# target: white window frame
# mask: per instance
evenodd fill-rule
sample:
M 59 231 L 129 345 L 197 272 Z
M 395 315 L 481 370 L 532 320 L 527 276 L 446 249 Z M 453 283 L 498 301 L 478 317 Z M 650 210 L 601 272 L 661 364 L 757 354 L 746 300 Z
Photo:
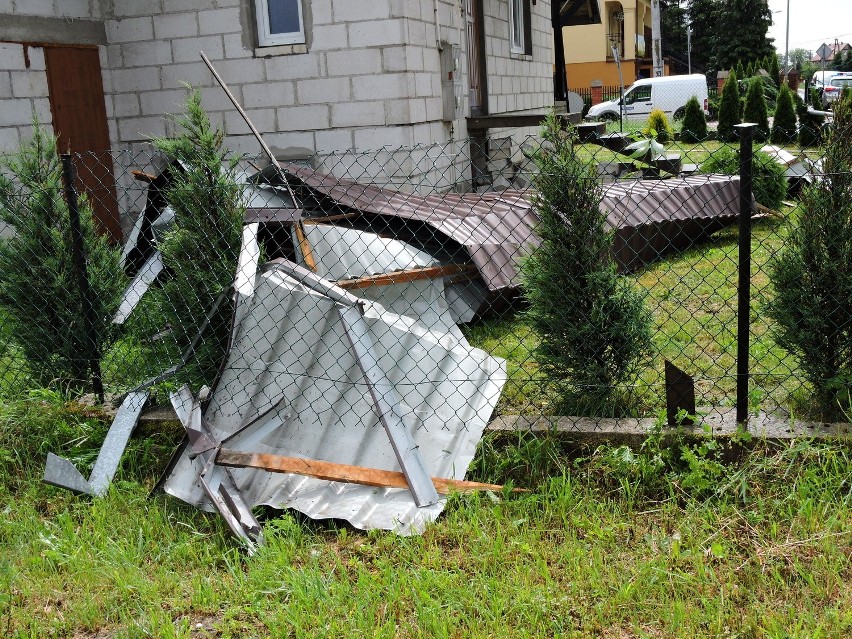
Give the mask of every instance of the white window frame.
M 267 0 L 255 0 L 255 10 L 257 22 L 258 34 L 258 47 L 265 47 L 298 44 L 303 44 L 306 42 L 302 6 L 302 0 L 296 0 L 298 9 L 299 25 L 299 31 L 295 32 L 271 34 L 270 30 L 269 7 Z
M 526 54 L 525 41 L 525 33 L 526 27 L 524 23 L 525 21 L 524 0 L 509 0 L 510 16 L 509 14 L 510 48 L 510 52 L 516 54 Z M 520 31 L 516 32 L 515 24 L 519 25 Z M 516 13 L 520 17 L 516 22 Z

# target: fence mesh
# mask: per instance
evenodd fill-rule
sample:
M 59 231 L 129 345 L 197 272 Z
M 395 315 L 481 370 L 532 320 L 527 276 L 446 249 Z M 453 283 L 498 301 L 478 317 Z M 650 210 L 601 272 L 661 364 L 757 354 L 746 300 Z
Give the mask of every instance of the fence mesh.
M 524 258 L 539 248 L 540 168 L 532 157 L 543 148 L 540 137 L 507 134 L 440 145 L 318 155 L 282 163 L 280 172 L 264 158 L 243 158 L 213 165 L 202 154 L 171 157 L 155 149 L 74 156 L 85 270 L 75 263 L 68 201 L 60 164 L 50 144 L 6 163 L 2 200 L 3 232 L 0 281 L 0 393 L 11 397 L 32 386 L 56 385 L 75 394 L 92 391 L 93 363 L 97 363 L 107 396 L 115 398 L 143 384 L 151 387 L 161 404 L 181 383 L 210 388 L 208 414 L 234 420 L 238 430 L 265 423 L 250 436 L 261 442 L 275 424 L 287 423 L 308 439 L 324 432 L 309 425 L 371 426 L 380 419 L 382 397 L 431 433 L 479 428 L 496 415 L 548 415 L 569 410 L 561 399 L 571 380 L 552 379 L 525 291 Z M 671 132 L 642 132 L 646 121 L 581 126 L 572 149 L 589 173 L 610 242 L 606 263 L 621 285 L 638 295 L 650 318 L 651 346 L 633 377 L 618 380 L 618 392 L 583 415 L 590 418 L 655 416 L 666 408 L 666 359 L 693 378 L 698 410 L 724 412 L 736 401 L 739 178 L 739 142 L 718 140 L 713 129 L 697 143 L 682 140 L 680 120 Z M 772 265 L 803 215 L 800 193 L 821 183 L 822 148 L 788 140 L 755 154 L 755 205 L 752 213 L 749 394 L 752 405 L 768 412 L 802 411 L 811 389 L 796 355 L 778 344 L 776 323 L 765 310 L 775 296 L 770 276 Z M 607 332 L 611 318 L 568 306 L 559 309 L 570 332 L 572 317 L 599 323 L 585 330 Z M 588 352 L 574 367 L 589 367 L 602 353 Z M 583 265 L 564 264 L 564 276 L 583 272 Z M 569 227 L 574 211 L 561 211 Z M 600 390 L 580 384 L 580 394 Z M 121 227 L 121 242 L 109 234 Z

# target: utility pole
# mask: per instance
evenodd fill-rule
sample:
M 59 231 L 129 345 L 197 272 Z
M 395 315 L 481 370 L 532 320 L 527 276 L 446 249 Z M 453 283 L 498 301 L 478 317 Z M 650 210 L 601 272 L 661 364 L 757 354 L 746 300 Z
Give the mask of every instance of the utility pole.
M 690 74 L 692 73 L 691 68 L 691 34 L 692 32 L 691 23 L 687 25 L 687 41 L 688 63 L 688 73 Z
M 788 83 L 789 81 L 788 74 L 789 76 L 789 39 L 790 17 L 790 0 L 787 0 L 786 30 L 785 46 L 784 69 L 784 81 Z
M 652 53 L 653 77 L 662 77 L 664 73 L 661 43 L 661 31 L 660 4 L 659 0 L 651 0 L 652 26 Z

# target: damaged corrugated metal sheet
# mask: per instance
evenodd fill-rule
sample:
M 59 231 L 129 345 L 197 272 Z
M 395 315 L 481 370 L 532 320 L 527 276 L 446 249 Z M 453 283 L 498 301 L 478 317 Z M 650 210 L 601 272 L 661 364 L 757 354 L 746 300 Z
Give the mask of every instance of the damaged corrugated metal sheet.
M 604 186 L 600 207 L 607 216 L 607 222 L 614 232 L 613 255 L 620 271 L 630 271 L 657 260 L 667 253 L 683 250 L 718 230 L 736 222 L 739 208 L 739 176 L 701 175 L 663 180 L 639 180 L 618 182 Z
M 381 424 L 374 402 L 347 337 L 336 300 L 301 283 L 279 262 L 268 264 L 258 276 L 250 304 L 238 329 L 221 376 L 213 391 L 203 418 L 214 439 L 234 450 L 315 459 L 376 469 L 400 470 L 400 463 Z M 418 319 L 390 312 L 379 303 L 363 300 L 364 318 L 374 345 L 373 354 L 399 399 L 399 409 L 429 476 L 462 479 L 506 379 L 504 362 L 468 345 L 454 328 L 445 331 L 438 325 L 427 326 Z M 234 484 L 247 504 L 295 508 L 313 518 L 341 518 L 360 528 L 384 528 L 406 534 L 420 531 L 442 511 L 444 501 L 418 508 L 409 489 L 369 487 L 247 468 L 231 469 Z M 164 483 L 165 491 L 192 504 L 210 509 L 209 499 L 196 482 L 204 464 L 186 448 Z M 214 491 L 225 470 L 217 466 L 206 476 Z M 340 296 L 347 293 L 328 283 Z

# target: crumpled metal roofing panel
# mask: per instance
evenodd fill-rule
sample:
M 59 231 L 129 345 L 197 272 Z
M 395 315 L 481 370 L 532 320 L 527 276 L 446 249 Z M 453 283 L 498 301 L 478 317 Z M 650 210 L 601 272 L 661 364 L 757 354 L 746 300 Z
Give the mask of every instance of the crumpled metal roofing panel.
M 303 166 L 291 164 L 286 167 L 287 172 L 311 188 L 343 205 L 363 212 L 424 222 L 466 248 L 490 291 L 517 287 L 519 283 L 517 261 L 526 246 L 538 246 L 540 240 L 534 230 L 538 220 L 529 202 L 516 192 L 483 195 L 450 193 L 424 196 L 363 184 L 321 173 Z
M 251 306 L 238 330 L 221 377 L 212 394 L 205 416 L 213 436 L 231 449 L 308 458 L 388 470 L 400 469 L 343 331 L 334 302 L 270 265 L 258 276 Z M 373 350 L 401 401 L 406 423 L 431 477 L 463 478 L 506 379 L 504 362 L 470 346 L 453 331 L 432 330 L 416 319 L 392 313 L 377 303 L 364 300 L 364 316 L 377 347 Z M 419 532 L 443 510 L 444 498 L 434 505 L 418 509 L 409 490 L 376 488 L 233 467 L 230 472 L 247 504 L 294 508 L 313 518 L 343 518 L 359 528 L 384 528 L 406 534 Z M 204 493 L 196 481 L 201 470 L 185 449 L 165 483 L 165 491 L 192 504 L 210 508 Z M 207 476 L 214 487 L 226 470 L 216 466 Z

